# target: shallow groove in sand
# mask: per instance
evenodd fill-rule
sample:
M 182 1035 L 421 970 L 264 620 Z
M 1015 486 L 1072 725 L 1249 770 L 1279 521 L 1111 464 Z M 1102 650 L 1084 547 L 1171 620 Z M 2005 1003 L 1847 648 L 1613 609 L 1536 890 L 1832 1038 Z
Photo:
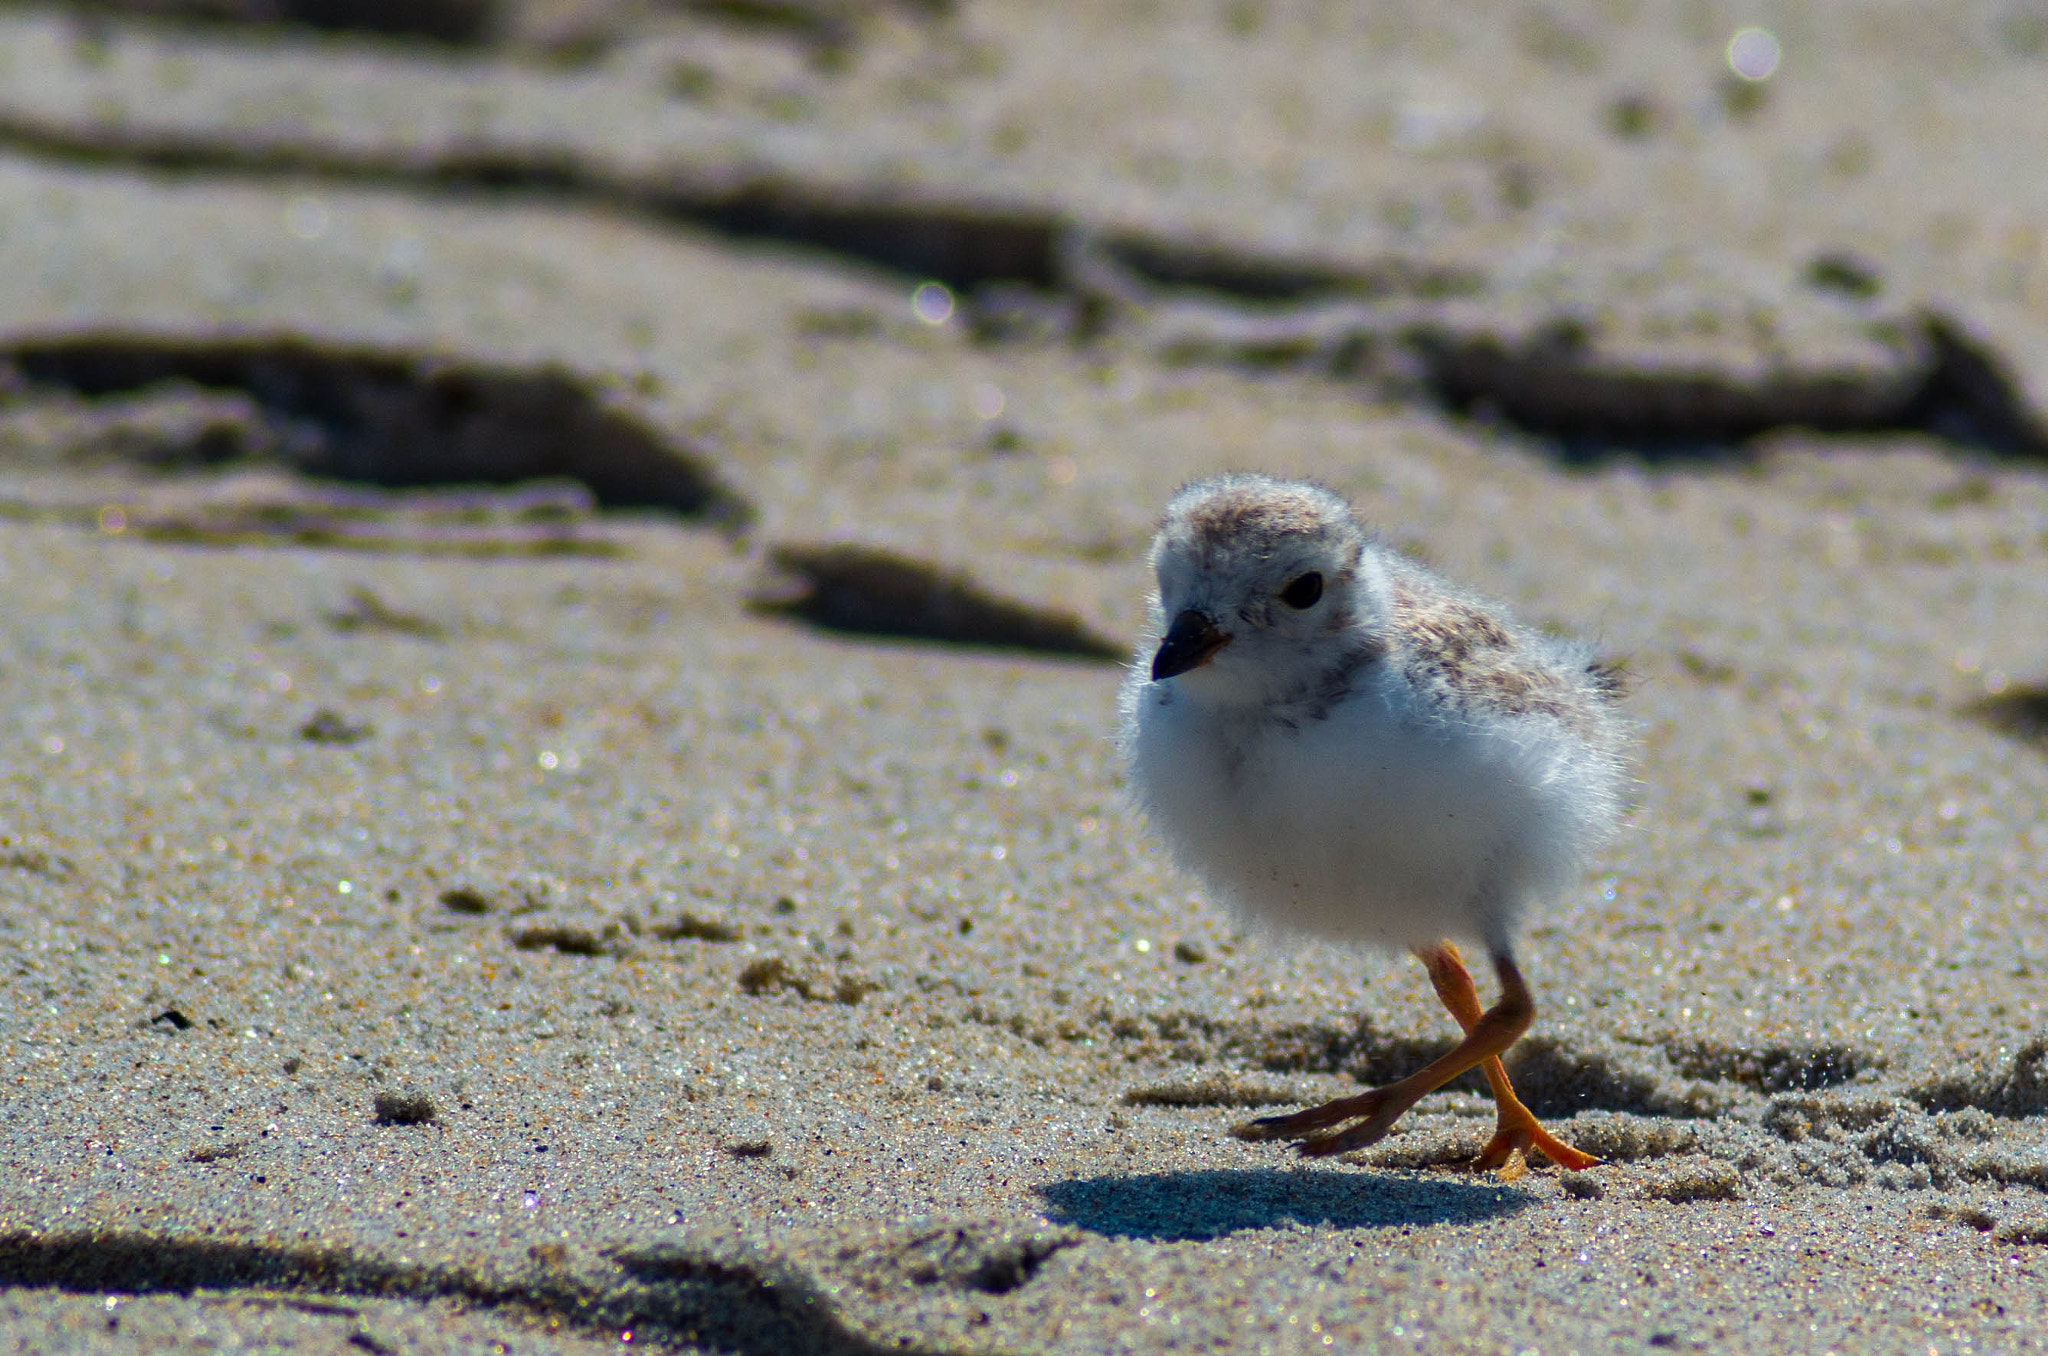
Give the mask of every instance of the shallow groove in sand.
M 1483 306 L 1489 282 L 1470 270 L 1396 258 L 1369 263 L 1274 257 L 1209 242 L 1100 232 L 1055 207 L 890 188 L 820 185 L 791 172 L 626 171 L 566 147 L 510 144 L 350 147 L 297 138 L 154 128 L 136 122 L 73 124 L 0 109 L 0 147 L 59 163 L 137 168 L 185 176 L 312 179 L 425 192 L 482 192 L 551 197 L 589 208 L 696 226 L 739 240 L 794 244 L 843 261 L 943 283 L 962 294 L 962 318 L 979 339 L 1087 342 L 1112 327 L 1127 330 L 1164 361 L 1303 368 L 1350 380 L 1366 377 L 1451 411 L 1481 414 L 1557 444 L 1561 459 L 1581 463 L 1621 450 L 1658 460 L 1711 461 L 1752 437 L 1791 426 L 1837 432 L 1921 432 L 1984 451 L 2032 460 L 2048 456 L 2048 421 L 2028 405 L 2001 353 L 1939 310 L 1871 318 L 1863 328 L 1883 360 L 1845 364 L 1793 353 L 1773 356 L 1760 372 L 1745 361 L 1667 361 L 1590 344 L 1583 319 L 1566 311 L 1507 328 Z
M 1718 1116 L 1746 1093 L 1828 1089 L 1885 1066 L 1881 1055 L 1838 1044 L 1778 1044 L 1739 1049 L 1698 1042 L 1589 1048 L 1541 1031 L 1520 1041 L 1505 1059 L 1520 1096 L 1542 1116 L 1569 1116 L 1585 1110 L 1681 1118 Z M 1090 1013 L 1057 1016 L 1031 1011 L 1003 1011 L 976 1001 L 965 1016 L 1043 1046 L 1082 1041 L 1121 1045 L 1133 1059 L 1197 1066 L 1217 1065 L 1277 1074 L 1345 1074 L 1368 1086 L 1391 1082 L 1450 1050 L 1449 1037 L 1413 1038 L 1381 1034 L 1363 1017 L 1351 1026 L 1322 1022 L 1270 1024 L 1185 1010 L 1121 1016 L 1104 1007 Z M 1191 1106 L 1268 1104 L 1274 1090 L 1264 1083 L 1243 1083 L 1240 1097 L 1229 1092 L 1236 1075 L 1219 1072 L 1217 1086 L 1165 1084 L 1138 1090 L 1135 1103 Z M 1475 1072 L 1451 1083 L 1453 1089 L 1482 1093 L 1485 1085 Z
M 191 467 L 252 458 L 276 461 L 308 474 L 387 487 L 509 483 L 551 476 L 579 480 L 605 508 L 654 508 L 737 528 L 752 512 L 693 449 L 682 448 L 578 375 L 554 367 L 522 368 L 438 354 L 346 344 L 304 335 L 186 335 L 109 331 L 14 337 L 0 345 L 0 366 L 26 385 L 17 402 L 42 387 L 95 401 L 149 391 L 200 399 L 225 393 L 243 397 L 246 408 L 218 411 L 189 430 L 189 439 L 138 447 L 138 459 Z
M 877 548 L 851 543 L 782 543 L 769 547 L 766 572 L 748 600 L 756 610 L 792 617 L 834 631 L 1027 651 L 1102 661 L 1122 661 L 1128 648 L 1093 631 L 1075 615 L 995 595 L 971 576 Z
M 0 1283 L 96 1293 L 138 1294 L 250 1289 L 426 1301 L 450 1298 L 599 1332 L 631 1330 L 721 1351 L 762 1355 L 798 1351 L 847 1356 L 913 1351 L 908 1346 L 880 1345 L 851 1331 L 810 1279 L 775 1258 L 724 1256 L 717 1250 L 663 1247 L 617 1252 L 605 1276 L 574 1274 L 544 1255 L 528 1273 L 495 1277 L 460 1267 L 416 1265 L 382 1259 L 343 1248 L 296 1247 L 165 1237 L 141 1233 L 45 1234 L 18 1232 L 0 1236 Z

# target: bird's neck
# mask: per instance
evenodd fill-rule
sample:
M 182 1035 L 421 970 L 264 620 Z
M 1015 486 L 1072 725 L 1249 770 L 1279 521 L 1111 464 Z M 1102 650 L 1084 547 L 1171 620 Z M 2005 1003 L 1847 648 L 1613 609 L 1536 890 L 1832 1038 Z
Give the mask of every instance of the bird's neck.
M 1356 636 L 1355 641 L 1320 664 L 1292 667 L 1267 682 L 1221 682 L 1225 674 L 1205 675 L 1210 680 L 1189 685 L 1188 696 L 1219 714 L 1253 723 L 1269 722 L 1292 728 L 1326 718 L 1330 710 L 1356 690 L 1364 674 L 1387 654 L 1388 646 L 1381 638 L 1369 634 Z

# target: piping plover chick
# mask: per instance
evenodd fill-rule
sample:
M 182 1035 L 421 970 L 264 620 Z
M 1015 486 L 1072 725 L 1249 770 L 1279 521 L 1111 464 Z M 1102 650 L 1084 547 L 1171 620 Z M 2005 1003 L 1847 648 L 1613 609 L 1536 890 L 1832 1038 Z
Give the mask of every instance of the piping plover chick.
M 1482 1068 L 1498 1108 L 1497 1132 L 1473 1165 L 1520 1176 L 1528 1149 L 1572 1169 L 1599 1161 L 1555 1140 L 1516 1097 L 1499 1058 L 1530 1025 L 1534 1003 L 1512 956 L 1511 933 L 1522 906 L 1570 884 L 1616 820 L 1624 778 L 1620 675 L 1582 646 L 1535 633 L 1368 535 L 1340 497 L 1315 486 L 1232 474 L 1187 486 L 1171 502 L 1151 550 L 1153 630 L 1121 690 L 1121 741 L 1138 799 L 1178 860 L 1249 921 L 1328 938 L 1414 951 L 1465 1037 L 1454 1049 L 1408 1077 L 1364 1094 L 1238 1127 L 1240 1138 L 1294 1140 L 1304 1155 L 1333 1155 L 1376 1143 L 1417 1100 L 1476 1066 Z M 1483 945 L 1500 980 L 1501 1000 L 1483 1011 L 1454 941 Z

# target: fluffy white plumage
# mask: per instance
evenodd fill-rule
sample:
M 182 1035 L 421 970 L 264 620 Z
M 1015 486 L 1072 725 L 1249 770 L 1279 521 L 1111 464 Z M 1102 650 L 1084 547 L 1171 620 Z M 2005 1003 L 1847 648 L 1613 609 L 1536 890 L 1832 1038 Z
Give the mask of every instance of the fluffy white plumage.
M 1505 953 L 1519 909 L 1571 882 L 1614 821 L 1623 782 L 1623 725 L 1611 711 L 1614 682 L 1585 647 L 1530 631 L 1365 534 L 1340 498 L 1316 487 L 1242 475 L 1195 483 L 1174 498 L 1153 547 L 1152 625 L 1122 691 L 1122 742 L 1136 795 L 1178 860 L 1249 920 L 1329 938 L 1412 948 L 1454 937 Z M 1155 653 L 1176 619 L 1194 613 L 1228 637 L 1198 666 L 1154 679 Z M 1322 577 L 1321 593 L 1306 607 L 1289 606 L 1282 590 L 1310 574 Z

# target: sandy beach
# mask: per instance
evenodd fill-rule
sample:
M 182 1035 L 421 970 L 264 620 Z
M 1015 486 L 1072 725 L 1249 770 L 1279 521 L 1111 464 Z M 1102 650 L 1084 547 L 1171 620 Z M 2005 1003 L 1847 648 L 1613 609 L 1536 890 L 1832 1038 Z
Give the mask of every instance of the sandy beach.
M 1269 1352 L 2034 1351 L 2048 1344 L 2048 330 L 2048 28 L 2030 6 L 1543 4 L 627 4 L 450 4 L 394 35 L 380 6 L 305 6 L 323 28 L 245 22 L 255 5 L 0 6 L 0 1347 L 24 1351 Z M 1627 661 L 1638 744 L 1628 824 L 1574 891 L 1531 910 L 1519 950 L 1538 1016 L 1507 1064 L 1529 1105 L 1603 1166 L 1502 1180 L 1463 1169 L 1493 1125 L 1477 1078 L 1432 1096 L 1383 1144 L 1327 1164 L 1229 1136 L 1241 1120 L 1397 1077 L 1451 1046 L 1452 1030 L 1414 962 L 1248 931 L 1169 863 L 1127 801 L 1112 739 L 1121 663 L 1144 623 L 1145 544 L 1175 486 L 1228 467 L 1313 477 L 1345 494 L 1404 552 Z

